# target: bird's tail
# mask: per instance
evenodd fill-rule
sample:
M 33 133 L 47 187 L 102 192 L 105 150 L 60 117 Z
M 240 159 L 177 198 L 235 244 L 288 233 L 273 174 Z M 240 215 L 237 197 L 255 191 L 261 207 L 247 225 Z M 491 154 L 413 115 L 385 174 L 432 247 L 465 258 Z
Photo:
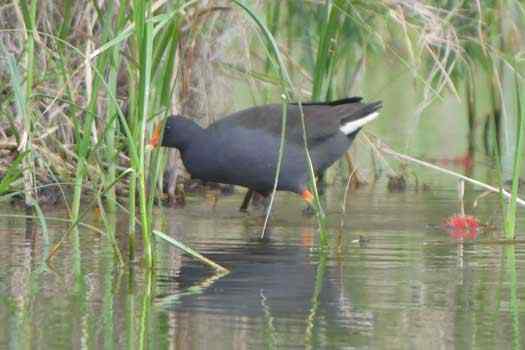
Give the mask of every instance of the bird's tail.
M 346 135 L 349 135 L 355 132 L 366 124 L 372 121 L 377 118 L 379 114 L 378 110 L 383 107 L 381 101 L 371 103 L 367 104 L 363 104 L 359 103 L 362 107 L 355 110 L 355 108 L 349 116 L 344 118 L 341 122 L 340 130 Z

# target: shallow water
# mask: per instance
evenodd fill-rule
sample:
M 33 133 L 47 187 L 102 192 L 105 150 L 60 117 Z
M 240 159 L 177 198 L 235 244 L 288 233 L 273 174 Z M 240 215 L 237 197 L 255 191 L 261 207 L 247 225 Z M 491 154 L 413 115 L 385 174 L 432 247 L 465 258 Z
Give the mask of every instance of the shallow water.
M 525 244 L 504 245 L 491 243 L 494 233 L 482 233 L 476 241 L 459 243 L 438 228 L 442 220 L 458 211 L 454 183 L 431 183 L 430 190 L 388 193 L 384 184 L 364 187 L 351 194 L 346 214 L 342 215 L 340 205 L 341 187 L 333 186 L 327 192 L 327 209 L 331 234 L 327 251 L 320 251 L 315 219 L 303 217 L 300 197 L 281 193 L 277 199 L 269 237 L 264 241 L 257 240 L 262 224 L 261 212 L 253 211 L 248 215 L 237 212 L 242 193 L 220 198 L 214 209 L 203 195 L 193 195 L 183 209 L 157 209 L 155 226 L 232 270 L 229 275 L 218 275 L 163 242 L 157 244 L 157 267 L 149 274 L 137 263 L 120 269 L 107 238 L 83 227 L 80 231 L 80 251 L 75 251 L 70 239 L 47 266 L 42 260 L 53 245 L 46 245 L 42 230 L 36 221 L 13 217 L 0 217 L 0 348 L 90 348 L 210 349 L 307 348 L 469 349 L 520 348 L 525 314 L 523 305 L 525 261 Z M 471 208 L 472 201 L 479 193 L 467 188 L 467 211 L 479 217 L 482 222 L 499 222 L 496 199 L 484 199 L 476 209 Z M 67 225 L 49 220 L 48 225 L 49 242 L 55 242 L 67 231 Z M 126 256 L 127 219 L 122 215 L 116 224 L 120 247 Z M 103 228 L 100 219 L 90 213 L 85 222 Z M 2 206 L 2 215 L 24 214 L 7 206 Z M 49 217 L 65 216 L 65 209 L 46 212 Z

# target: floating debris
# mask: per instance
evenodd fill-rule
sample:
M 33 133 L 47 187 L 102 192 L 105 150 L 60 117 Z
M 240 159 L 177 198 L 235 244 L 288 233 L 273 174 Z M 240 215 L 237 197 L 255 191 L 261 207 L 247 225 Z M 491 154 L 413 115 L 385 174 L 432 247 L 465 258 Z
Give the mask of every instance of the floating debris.
M 407 187 L 406 177 L 402 174 L 400 175 L 389 175 L 388 178 L 388 183 L 387 187 L 390 192 L 405 192 Z

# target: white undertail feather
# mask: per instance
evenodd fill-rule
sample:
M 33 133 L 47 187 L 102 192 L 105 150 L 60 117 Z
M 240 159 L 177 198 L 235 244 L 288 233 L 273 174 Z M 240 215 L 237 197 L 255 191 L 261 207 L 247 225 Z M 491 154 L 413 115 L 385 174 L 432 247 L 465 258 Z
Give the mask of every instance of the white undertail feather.
M 352 133 L 366 124 L 370 122 L 376 118 L 379 114 L 378 112 L 374 112 L 362 118 L 348 122 L 340 127 L 340 130 L 346 135 L 348 135 Z

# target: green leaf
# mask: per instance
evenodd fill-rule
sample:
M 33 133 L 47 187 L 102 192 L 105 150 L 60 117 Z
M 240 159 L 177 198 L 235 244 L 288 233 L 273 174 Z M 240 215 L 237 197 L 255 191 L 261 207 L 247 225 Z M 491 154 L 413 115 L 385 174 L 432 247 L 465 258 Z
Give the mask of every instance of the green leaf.
M 6 194 L 9 190 L 12 183 L 21 177 L 22 173 L 21 164 L 24 158 L 30 151 L 25 151 L 27 152 L 20 153 L 16 158 L 9 166 L 4 176 L 0 178 L 0 195 Z

